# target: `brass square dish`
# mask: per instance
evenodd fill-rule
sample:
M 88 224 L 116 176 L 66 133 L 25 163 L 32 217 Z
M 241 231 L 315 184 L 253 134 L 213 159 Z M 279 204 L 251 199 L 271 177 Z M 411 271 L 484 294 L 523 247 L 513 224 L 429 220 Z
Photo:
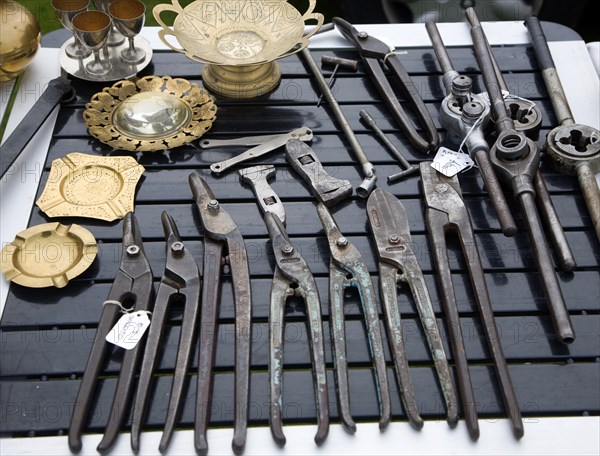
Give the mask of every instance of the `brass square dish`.
M 82 273 L 90 267 L 97 255 L 98 249 L 97 243 L 91 232 L 79 225 L 65 225 L 55 222 L 33 226 L 17 234 L 12 242 L 4 246 L 1 255 L 0 267 L 5 279 L 26 287 L 39 288 L 53 286 L 60 288 L 66 286 L 69 281 Z
M 122 80 L 92 96 L 83 114 L 84 120 L 90 134 L 103 143 L 117 149 L 137 152 L 156 151 L 176 148 L 199 138 L 210 129 L 215 118 L 217 109 L 213 99 L 203 88 L 182 78 L 172 78 L 168 76 L 147 76 L 134 81 Z
M 84 217 L 110 221 L 123 218 L 127 213 L 133 211 L 135 191 L 138 182 L 145 169 L 132 157 L 106 157 L 84 154 L 75 152 L 53 161 L 48 180 L 44 189 L 36 204 L 44 213 L 51 217 Z

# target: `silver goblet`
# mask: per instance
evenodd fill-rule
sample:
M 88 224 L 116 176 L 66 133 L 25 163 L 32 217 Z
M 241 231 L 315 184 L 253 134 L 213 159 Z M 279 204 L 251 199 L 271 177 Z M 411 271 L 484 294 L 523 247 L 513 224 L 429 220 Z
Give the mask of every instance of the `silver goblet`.
M 102 61 L 100 58 L 100 49 L 106 45 L 111 25 L 111 20 L 108 14 L 98 11 L 86 11 L 78 14 L 72 20 L 74 31 L 77 36 L 83 45 L 94 53 L 94 60 L 86 64 L 85 68 L 88 74 L 99 78 L 105 75 L 112 69 L 109 61 Z
M 51 4 L 58 18 L 64 27 L 74 33 L 72 21 L 73 17 L 81 12 L 86 11 L 89 6 L 89 0 L 52 0 Z M 91 53 L 91 51 L 83 46 L 76 35 L 74 34 L 74 42 L 66 46 L 65 51 L 68 56 L 75 59 L 82 59 L 88 57 Z
M 146 8 L 144 4 L 138 0 L 116 0 L 109 5 L 109 13 L 115 26 L 129 41 L 129 47 L 121 51 L 120 56 L 123 61 L 130 64 L 137 64 L 144 61 L 146 54 L 144 50 L 134 46 L 134 37 L 139 34 L 144 24 Z
M 112 23 L 111 29 L 107 43 L 110 46 L 119 46 L 125 42 L 125 38 L 116 28 Z M 93 0 L 98 10 L 110 15 L 109 12 L 109 6 L 116 0 Z

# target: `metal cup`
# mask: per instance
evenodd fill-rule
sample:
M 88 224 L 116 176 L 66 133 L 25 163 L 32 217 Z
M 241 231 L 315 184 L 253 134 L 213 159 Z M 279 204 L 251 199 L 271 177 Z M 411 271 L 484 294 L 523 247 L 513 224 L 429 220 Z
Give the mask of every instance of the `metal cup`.
M 129 41 L 129 47 L 121 51 L 120 56 L 123 61 L 130 64 L 137 64 L 144 61 L 146 54 L 144 50 L 140 48 L 136 48 L 134 44 L 134 37 L 139 34 L 144 24 L 146 8 L 144 4 L 138 0 L 115 0 L 110 5 L 108 10 L 113 22 L 116 27 Z
M 108 40 L 107 42 L 108 46 L 119 46 L 125 42 L 125 38 L 116 28 L 113 23 L 110 31 Z M 97 9 L 109 15 L 109 6 L 116 0 L 94 0 Z
M 111 25 L 111 20 L 108 14 L 98 11 L 86 11 L 78 14 L 73 18 L 72 22 L 75 34 L 80 40 L 83 45 L 94 53 L 94 60 L 86 64 L 85 68 L 88 74 L 97 77 L 101 77 L 107 74 L 111 69 L 109 60 L 103 61 L 100 58 L 100 50 L 106 45 Z
M 52 0 L 51 4 L 58 18 L 64 27 L 74 33 L 72 22 L 73 17 L 83 11 L 87 11 L 89 4 L 89 0 Z M 67 45 L 65 51 L 68 56 L 75 59 L 82 59 L 88 57 L 91 53 L 91 51 L 83 46 L 75 34 L 74 42 Z

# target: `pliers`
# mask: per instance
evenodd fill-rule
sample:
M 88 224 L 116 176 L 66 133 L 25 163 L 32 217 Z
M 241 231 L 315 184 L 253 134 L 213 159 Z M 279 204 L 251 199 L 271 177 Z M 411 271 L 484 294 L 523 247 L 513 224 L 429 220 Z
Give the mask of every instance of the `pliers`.
M 123 219 L 123 234 L 121 263 L 115 279 L 103 308 L 97 331 L 79 389 L 73 410 L 68 435 L 69 448 L 74 454 L 82 449 L 81 437 L 91 407 L 97 380 L 99 378 L 109 343 L 104 339 L 115 324 L 123 308 L 132 303 L 131 312 L 149 312 L 153 290 L 153 275 L 147 258 L 144 252 L 140 230 L 134 214 L 130 212 Z M 115 442 L 127 412 L 137 370 L 143 349 L 143 343 L 138 343 L 133 349 L 125 351 L 104 435 L 97 448 L 97 452 L 104 453 L 109 451 Z
M 203 455 L 208 452 L 207 433 L 208 417 L 211 406 L 212 378 L 216 347 L 217 330 L 216 326 L 220 303 L 221 278 L 224 265 L 228 265 L 232 279 L 235 310 L 235 359 L 234 432 L 232 447 L 236 454 L 243 452 L 246 440 L 249 385 L 250 372 L 251 302 L 250 274 L 246 249 L 241 233 L 232 218 L 216 199 L 209 186 L 197 172 L 189 175 L 189 183 L 197 205 L 204 233 L 202 308 L 200 324 L 197 396 L 195 428 L 195 446 L 197 453 Z
M 442 301 L 447 321 L 457 373 L 458 383 L 465 419 L 470 436 L 475 441 L 479 436 L 477 414 L 460 323 L 459 315 L 447 251 L 446 237 L 451 232 L 457 235 L 462 249 L 490 353 L 493 359 L 506 410 L 512 423 L 514 436 L 518 438 L 522 437 L 524 432 L 519 406 L 500 341 L 481 263 L 470 219 L 463 201 L 457 176 L 450 178 L 439 173 L 431 166 L 431 162 L 420 162 L 423 191 L 426 202 L 426 218 L 431 248 L 441 287 Z
M 348 22 L 338 17 L 334 17 L 333 22 L 342 35 L 356 47 L 372 80 L 391 113 L 401 129 L 407 136 L 412 145 L 420 152 L 434 152 L 439 144 L 439 136 L 434 123 L 410 76 L 402 64 L 394 49 L 380 40 L 369 35 L 363 31 L 359 31 Z M 414 113 L 421 124 L 426 138 L 421 137 L 410 119 L 402 107 L 381 66 L 379 60 L 392 71 L 404 95 L 412 105 Z
M 356 430 L 350 411 L 348 376 L 343 309 L 345 289 L 351 287 L 357 288 L 364 316 L 372 359 L 375 370 L 377 391 L 380 407 L 380 417 L 379 426 L 381 430 L 387 427 L 391 418 L 391 402 L 386 370 L 383 342 L 379 324 L 378 303 L 375 289 L 363 258 L 358 250 L 341 232 L 331 214 L 323 203 L 319 203 L 317 207 L 318 214 L 326 234 L 331 255 L 330 260 L 329 293 L 331 336 L 333 340 L 333 350 L 335 358 L 335 371 L 337 379 L 336 387 L 340 410 L 340 418 L 345 429 L 353 434 Z
M 195 332 L 200 311 L 199 303 L 201 283 L 201 277 L 195 260 L 182 241 L 175 222 L 164 210 L 161 216 L 166 242 L 166 266 L 157 292 L 152 319 L 148 332 L 144 357 L 142 364 L 134 406 L 131 434 L 131 447 L 136 454 L 139 450 L 140 434 L 149 400 L 152 376 L 154 372 L 163 334 L 169 305 L 176 300 L 184 305 L 175 370 L 163 434 L 159 448 L 161 454 L 166 451 L 178 418 L 186 377 L 189 367 Z
M 414 298 L 432 356 L 447 409 L 447 421 L 452 425 L 458 421 L 458 408 L 456 392 L 425 280 L 415 255 L 412 250 L 412 241 L 405 209 L 401 202 L 393 195 L 380 189 L 376 189 L 367 200 L 367 212 L 373 237 L 377 247 L 380 287 L 389 338 L 401 393 L 401 400 L 411 426 L 419 429 L 424 425 L 420 415 L 409 372 L 408 360 L 405 353 L 401 327 L 401 318 L 398 302 L 397 287 L 403 283 L 407 283 Z

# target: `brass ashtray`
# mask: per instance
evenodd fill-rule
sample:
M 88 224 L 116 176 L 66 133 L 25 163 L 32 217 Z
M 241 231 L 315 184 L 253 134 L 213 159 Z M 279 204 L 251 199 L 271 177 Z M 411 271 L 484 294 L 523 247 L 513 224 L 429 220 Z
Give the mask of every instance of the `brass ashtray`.
M 2 249 L 0 266 L 5 279 L 26 287 L 39 288 L 53 286 L 60 288 L 66 286 L 69 281 L 87 270 L 94 260 L 98 251 L 98 246 L 94 237 L 88 230 L 78 225 L 64 225 L 57 222 L 33 226 L 17 234 L 13 241 Z
M 181 78 L 172 78 L 168 76 L 147 76 L 134 81 L 123 80 L 116 83 L 111 87 L 104 88 L 102 92 L 96 93 L 87 104 L 83 116 L 89 133 L 103 143 L 117 149 L 137 152 L 154 151 L 176 148 L 199 138 L 210 129 L 215 118 L 217 109 L 211 96 L 196 84 Z
M 145 169 L 132 157 L 103 157 L 78 153 L 70 153 L 64 157 L 53 161 L 48 180 L 43 192 L 36 203 L 41 210 L 50 217 L 83 217 L 111 221 L 123 218 L 127 213 L 133 211 L 135 191 L 138 182 Z
M 254 98 L 268 93 L 277 87 L 281 78 L 281 72 L 275 60 L 295 53 L 307 46 L 309 37 L 316 33 L 323 23 L 323 14 L 313 12 L 317 0 L 309 0 L 308 10 L 303 14 L 285 0 L 255 0 L 246 2 L 237 0 L 197 0 L 182 8 L 178 0 L 172 0 L 172 4 L 159 4 L 153 10 L 154 17 L 162 27 L 158 35 L 167 46 L 193 60 L 206 64 L 202 75 L 204 86 L 213 93 L 231 98 L 244 99 Z M 172 29 L 164 23 L 161 14 L 166 11 L 177 13 Z M 316 21 L 316 25 L 308 34 L 303 33 L 306 20 Z M 166 38 L 174 35 L 181 48 L 175 46 Z

